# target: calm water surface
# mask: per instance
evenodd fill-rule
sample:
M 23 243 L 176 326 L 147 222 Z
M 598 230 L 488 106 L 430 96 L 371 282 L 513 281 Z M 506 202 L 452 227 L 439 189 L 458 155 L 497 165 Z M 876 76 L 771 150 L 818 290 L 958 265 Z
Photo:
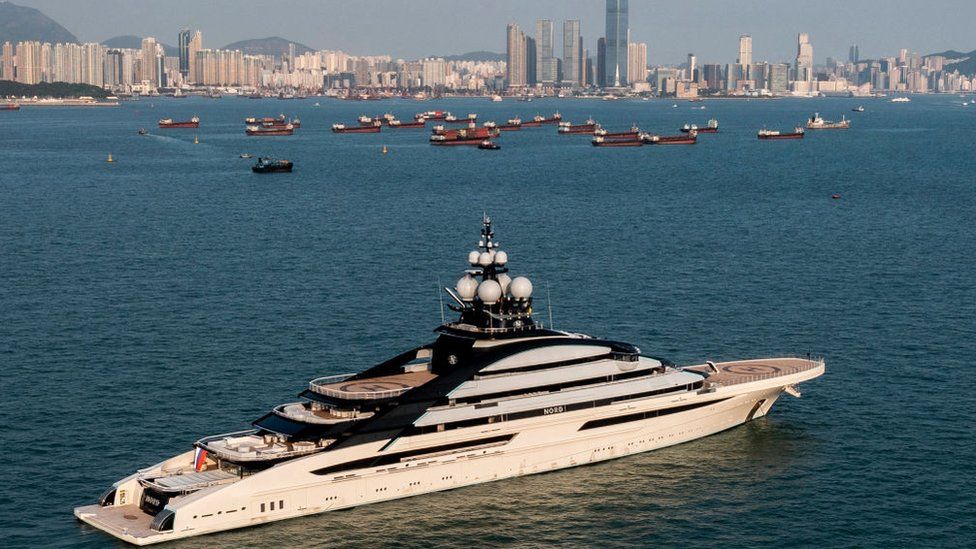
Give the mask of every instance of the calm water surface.
M 293 399 L 310 377 L 358 370 L 431 338 L 440 317 L 436 285 L 453 283 L 477 239 L 481 213 L 488 210 L 515 272 L 534 279 L 541 311 L 549 287 L 555 326 L 628 341 L 680 363 L 789 354 L 826 356 L 827 375 L 803 386 L 803 399 L 783 398 L 767 418 L 685 445 L 596 465 L 401 500 L 176 543 L 173 547 L 522 545 L 527 546 L 965 546 L 976 536 L 973 467 L 976 457 L 972 360 L 976 353 L 976 109 L 953 95 L 894 104 L 881 100 L 706 101 L 704 105 L 666 101 L 344 102 L 160 99 L 126 103 L 118 109 L 29 109 L 0 115 L 0 380 L 4 466 L 0 471 L 0 546 L 102 547 L 116 542 L 74 520 L 72 507 L 92 502 L 113 481 L 189 447 L 201 435 L 238 430 L 276 404 Z M 423 129 L 377 135 L 333 135 L 330 123 L 390 111 L 404 118 L 435 107 L 498 120 L 560 110 L 568 121 L 594 117 L 612 130 L 636 124 L 661 134 L 717 117 L 722 133 L 701 136 L 698 146 L 594 150 L 586 137 L 557 136 L 553 127 L 502 134 L 500 151 L 430 147 Z M 790 129 L 816 109 L 829 118 L 855 116 L 851 131 L 812 133 L 799 142 L 758 142 L 754 133 L 763 126 Z M 302 117 L 303 128 L 292 138 L 246 138 L 242 118 L 281 113 Z M 252 175 L 241 152 L 289 158 L 297 164 L 293 175 Z M 198 130 L 155 130 L 156 119 L 201 116 Z

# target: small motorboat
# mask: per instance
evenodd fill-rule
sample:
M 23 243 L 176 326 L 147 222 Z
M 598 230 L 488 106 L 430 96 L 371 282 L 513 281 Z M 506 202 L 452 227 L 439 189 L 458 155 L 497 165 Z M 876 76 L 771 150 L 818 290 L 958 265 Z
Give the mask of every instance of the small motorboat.
M 490 140 L 485 140 L 478 144 L 478 149 L 489 150 L 496 150 L 500 149 L 500 145 Z
M 148 133 L 148 132 L 145 128 L 141 128 L 138 130 L 138 134 L 141 135 L 147 135 Z
M 853 112 L 865 112 L 865 109 L 863 105 L 861 105 L 857 107 L 852 109 Z
M 267 173 L 292 172 L 293 163 L 288 160 L 276 160 L 271 158 L 263 157 L 258 159 L 258 162 L 252 167 L 252 171 L 256 173 Z
M 242 153 L 241 155 L 240 153 L 240 158 L 245 159 L 249 159 L 253 157 L 253 155 L 249 153 Z

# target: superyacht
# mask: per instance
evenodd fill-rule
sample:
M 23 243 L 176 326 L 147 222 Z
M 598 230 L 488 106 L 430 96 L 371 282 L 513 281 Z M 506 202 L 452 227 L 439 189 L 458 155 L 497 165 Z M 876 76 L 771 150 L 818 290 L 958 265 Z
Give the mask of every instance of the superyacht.
M 484 218 L 477 250 L 469 252 L 464 273 L 453 289 L 445 288 L 458 319 L 437 327 L 435 340 L 356 373 L 312 379 L 295 402 L 283 403 L 253 422 L 251 429 L 200 438 L 186 451 L 116 481 L 95 503 L 74 509 L 76 518 L 128 543 L 145 545 L 520 476 L 598 462 L 694 440 L 764 416 L 783 392 L 799 397 L 796 384 L 824 374 L 824 361 L 799 358 L 771 358 L 682 366 L 645 354 L 633 344 L 552 329 L 534 318 L 531 280 L 509 275 L 508 256 L 495 239 L 490 218 Z

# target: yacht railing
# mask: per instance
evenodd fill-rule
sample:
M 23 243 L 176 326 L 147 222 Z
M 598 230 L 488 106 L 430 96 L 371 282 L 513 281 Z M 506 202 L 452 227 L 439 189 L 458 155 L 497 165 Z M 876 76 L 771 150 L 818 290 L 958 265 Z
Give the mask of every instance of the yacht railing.
M 331 386 L 349 379 L 356 374 L 345 374 L 343 375 L 322 377 L 312 380 L 309 384 L 310 390 L 323 395 L 345 400 L 376 400 L 396 397 L 412 389 L 414 387 L 406 387 L 390 389 L 369 390 L 351 391 Z

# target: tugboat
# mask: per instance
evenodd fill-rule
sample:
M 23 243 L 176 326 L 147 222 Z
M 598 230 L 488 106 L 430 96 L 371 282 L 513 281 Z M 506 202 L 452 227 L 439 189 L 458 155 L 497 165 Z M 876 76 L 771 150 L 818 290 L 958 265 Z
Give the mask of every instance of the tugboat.
M 478 144 L 478 148 L 484 150 L 496 150 L 500 149 L 500 145 L 490 140 L 485 140 Z
M 249 136 L 289 136 L 294 134 L 293 125 L 289 124 L 284 126 L 276 126 L 272 127 L 258 126 L 251 125 L 246 127 L 245 134 Z
M 778 130 L 773 130 L 761 129 L 757 134 L 758 139 L 763 140 L 777 140 L 798 139 L 802 139 L 806 133 L 802 127 L 796 127 L 793 132 L 782 132 Z
M 852 109 L 853 112 L 857 112 L 861 113 L 865 112 L 865 106 L 864 108 L 863 104 Z
M 198 128 L 200 120 L 196 115 L 187 121 L 175 121 L 171 118 L 160 119 L 158 123 L 159 128 L 167 129 L 182 128 Z
M 560 135 L 583 134 L 593 134 L 598 127 L 597 123 L 593 119 L 589 119 L 583 124 L 574 125 L 569 122 L 560 122 L 557 131 Z
M 339 123 L 333 124 L 331 129 L 333 133 L 380 133 L 381 125 L 377 120 L 373 125 L 365 126 L 346 126 L 345 124 Z
M 501 131 L 516 131 L 521 129 L 522 125 L 521 119 L 516 117 L 517 118 L 510 119 L 504 124 L 498 125 L 498 129 Z
M 432 338 L 377 364 L 357 364 L 355 372 L 320 377 L 303 384 L 303 392 L 256 418 L 246 430 L 204 436 L 121 477 L 90 502 L 73 510 L 76 518 L 127 543 L 145 545 L 257 525 L 273 525 L 276 521 L 605 461 L 699 439 L 766 416 L 783 395 L 801 396 L 797 386 L 825 373 L 823 359 L 768 357 L 746 360 L 678 364 L 642 351 L 643 346 L 542 325 L 530 278 L 513 275 L 509 254 L 499 246 L 491 220 L 485 215 L 476 248 L 459 259 L 464 272 L 454 288 L 444 288 L 457 315 L 436 328 Z M 601 283 L 579 260 L 565 264 L 571 279 L 584 285 Z M 395 290 L 418 291 L 432 275 L 425 271 L 398 280 Z M 611 488 L 625 498 L 637 488 L 623 479 Z M 733 436 L 711 441 L 710 445 L 732 451 L 737 439 Z M 519 501 L 501 501 L 499 514 L 519 513 Z M 574 246 L 555 228 L 546 238 L 563 246 Z M 266 401 L 267 385 L 253 384 L 254 401 Z M 637 470 L 641 463 L 629 460 L 617 464 L 618 470 Z M 338 325 L 331 329 L 354 335 L 358 327 Z M 136 437 L 148 441 L 153 433 L 148 424 Z M 802 422 L 796 411 L 779 422 Z M 655 319 L 652 312 L 642 312 L 636 320 Z M 324 368 L 348 368 L 349 359 Z M 202 387 L 189 388 L 202 399 L 207 396 Z M 219 375 L 202 368 L 199 376 Z M 577 486 L 584 499 L 589 486 Z M 392 292 L 385 303 L 398 299 Z
M 652 135 L 643 135 L 643 141 L 649 144 L 656 145 L 692 145 L 697 143 L 697 131 L 691 130 L 685 135 L 666 136 Z
M 710 119 L 705 127 L 699 127 L 693 124 L 692 125 L 686 124 L 679 130 L 683 133 L 688 133 L 691 131 L 696 131 L 700 134 L 705 133 L 711 134 L 718 133 L 718 121 L 715 119 Z
M 252 165 L 252 171 L 256 173 L 288 173 L 292 172 L 293 164 L 290 160 L 277 160 L 265 157 L 261 157 L 253 167 Z
M 806 129 L 846 129 L 850 128 L 850 121 L 843 117 L 841 121 L 836 122 L 824 120 L 818 113 L 814 113 L 806 123 Z

